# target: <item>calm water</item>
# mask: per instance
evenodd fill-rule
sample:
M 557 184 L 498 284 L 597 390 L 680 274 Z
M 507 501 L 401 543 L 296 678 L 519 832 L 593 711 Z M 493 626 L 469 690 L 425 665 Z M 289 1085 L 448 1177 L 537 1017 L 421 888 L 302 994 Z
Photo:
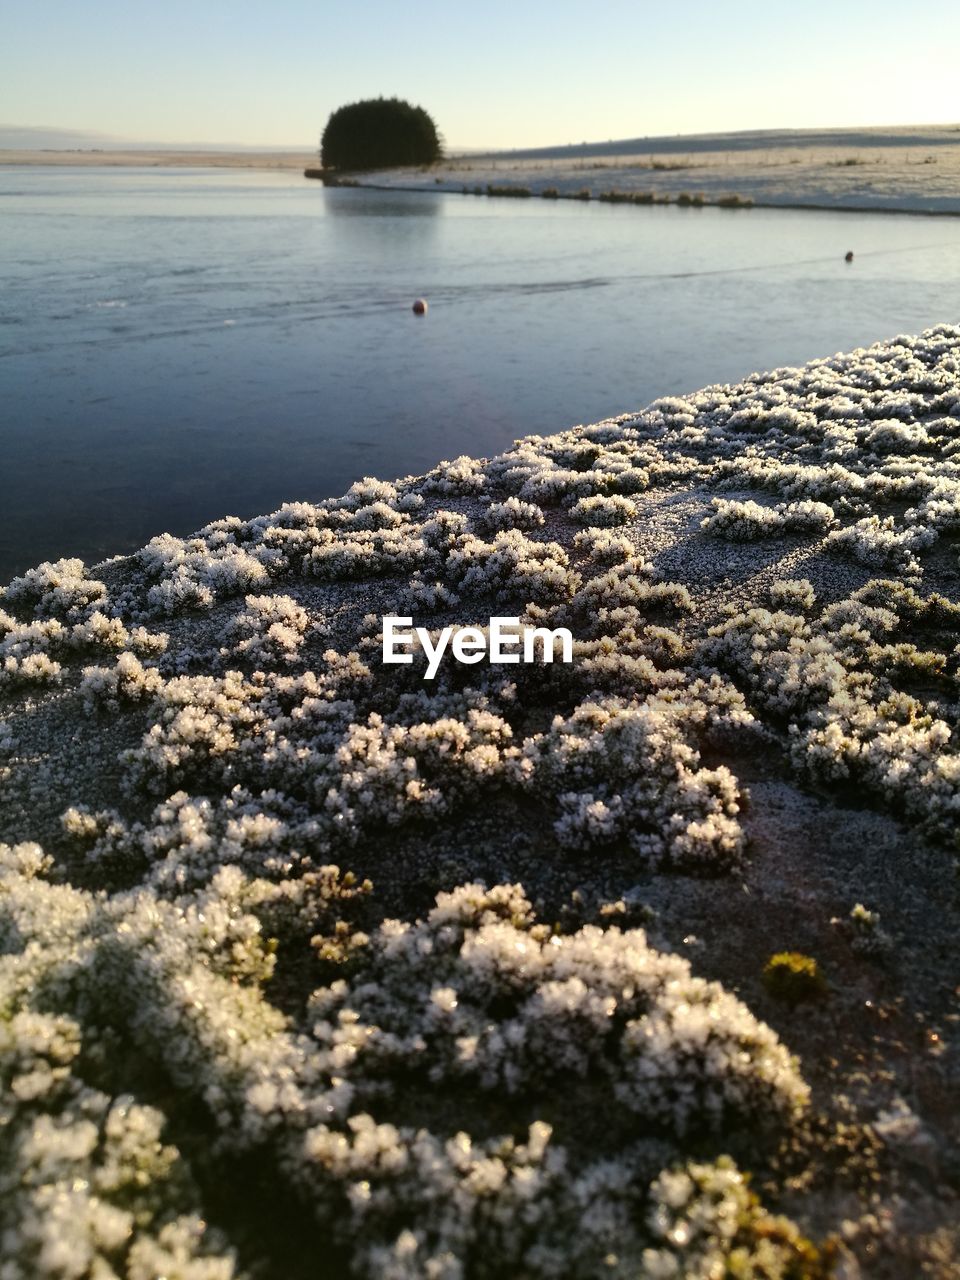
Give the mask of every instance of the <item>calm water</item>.
M 297 176 L 230 171 L 0 168 L 0 581 L 44 558 L 74 553 L 90 560 L 136 547 L 163 529 L 183 534 L 222 514 L 258 514 L 289 500 L 335 495 L 363 473 L 388 476 L 424 471 L 445 455 L 497 452 L 521 434 L 550 431 L 640 407 L 651 399 L 959 318 L 960 224 L 952 220 L 844 214 L 644 208 L 327 189 Z M 409 304 L 421 294 L 430 301 L 428 317 L 413 317 Z

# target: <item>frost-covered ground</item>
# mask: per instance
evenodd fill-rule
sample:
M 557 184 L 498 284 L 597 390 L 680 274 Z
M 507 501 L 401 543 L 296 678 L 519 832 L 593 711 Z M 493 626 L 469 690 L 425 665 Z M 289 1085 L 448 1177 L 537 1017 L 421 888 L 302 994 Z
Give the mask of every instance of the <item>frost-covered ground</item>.
M 681 196 L 711 204 L 734 198 L 763 205 L 960 214 L 960 125 L 919 129 L 823 131 L 718 135 L 656 139 L 474 157 L 456 157 L 427 169 L 394 170 L 357 176 L 362 185 L 484 193 L 487 188 L 527 188 L 534 196 L 549 192 L 562 196 L 676 199 Z
M 10 583 L 0 600 L 0 1278 L 222 1280 L 232 1276 L 483 1277 L 948 1277 L 960 1274 L 958 911 L 960 576 L 960 328 L 946 328 L 655 403 L 643 412 L 519 443 L 502 457 L 446 461 L 425 477 L 358 483 L 341 499 L 211 524 L 190 540 L 160 536 L 134 556 L 87 569 L 79 560 L 45 564 Z M 381 665 L 380 618 L 388 612 L 437 628 L 507 614 L 571 629 L 578 641 L 571 665 L 444 665 L 427 685 L 422 653 L 410 667 Z M 794 991 L 762 976 L 777 952 L 810 956 L 821 977 Z

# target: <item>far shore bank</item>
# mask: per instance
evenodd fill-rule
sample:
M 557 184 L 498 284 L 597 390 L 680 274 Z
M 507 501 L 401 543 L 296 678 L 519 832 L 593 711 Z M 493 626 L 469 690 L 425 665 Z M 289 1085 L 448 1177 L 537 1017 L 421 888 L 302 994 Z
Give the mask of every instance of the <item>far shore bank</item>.
M 411 194 L 439 194 L 506 199 L 531 198 L 639 206 L 673 206 L 689 209 L 713 208 L 731 210 L 769 209 L 860 214 L 895 214 L 917 217 L 960 217 L 960 200 L 957 207 L 927 208 L 901 201 L 895 205 L 828 202 L 818 203 L 800 199 L 795 201 L 758 199 L 733 193 L 712 198 L 702 193 L 681 192 L 677 193 L 628 192 L 615 189 L 594 191 L 588 188 L 574 192 L 560 192 L 555 189 L 537 190 L 504 184 L 487 189 L 481 186 L 457 188 L 447 185 L 386 182 L 378 181 L 383 175 L 377 174 L 377 181 L 369 180 L 368 175 L 357 174 L 338 181 L 327 178 L 323 185 L 336 188 L 390 191 Z M 321 179 L 321 171 L 307 168 L 303 176 L 313 180 Z
M 35 167 L 124 168 L 134 167 L 171 168 L 243 168 L 257 170 L 299 171 L 316 162 L 316 151 L 264 152 L 161 150 L 46 150 L 0 149 L 0 167 L 23 166 Z
M 895 129 L 791 131 L 631 140 L 547 149 L 452 156 L 433 165 L 344 175 L 345 184 L 394 190 L 573 198 L 621 203 L 658 203 L 906 213 L 932 215 L 960 215 L 960 125 Z M 256 152 L 249 151 L 130 150 L 0 151 L 0 167 L 16 165 L 74 167 L 226 168 L 316 174 L 317 158 L 313 151 Z
M 960 215 L 960 129 L 953 125 L 934 128 L 758 133 L 651 139 L 479 156 L 453 156 L 433 166 L 400 168 L 348 176 L 357 185 L 391 189 L 587 199 L 616 203 L 705 205 Z

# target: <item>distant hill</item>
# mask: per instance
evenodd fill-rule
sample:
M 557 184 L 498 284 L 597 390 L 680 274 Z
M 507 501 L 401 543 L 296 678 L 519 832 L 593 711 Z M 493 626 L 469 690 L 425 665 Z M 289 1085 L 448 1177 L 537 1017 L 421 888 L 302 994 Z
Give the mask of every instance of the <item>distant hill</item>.
M 0 124 L 0 150 L 54 151 L 93 150 L 204 152 L 254 152 L 258 153 L 316 151 L 316 143 L 303 143 L 286 146 L 256 146 L 234 143 L 188 143 L 139 140 L 87 130 L 77 130 Z
M 42 150 L 48 149 L 55 150 L 92 149 L 113 147 L 124 145 L 124 140 L 114 136 L 90 131 L 9 125 L 0 125 L 0 148 L 7 149 Z
M 760 130 L 728 133 L 677 135 L 576 143 L 546 147 L 477 153 L 486 156 L 509 156 L 516 159 L 567 159 L 577 157 L 594 157 L 750 150 L 781 148 L 923 146 L 956 145 L 960 139 L 960 124 L 863 128 Z

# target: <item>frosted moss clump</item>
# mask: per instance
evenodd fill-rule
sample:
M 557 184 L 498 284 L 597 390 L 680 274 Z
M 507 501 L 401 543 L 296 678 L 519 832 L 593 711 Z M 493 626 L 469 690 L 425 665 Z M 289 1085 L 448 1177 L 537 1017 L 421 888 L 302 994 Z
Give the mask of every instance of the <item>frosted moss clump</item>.
M 641 1276 L 650 1280 L 711 1280 L 724 1275 L 781 1280 L 802 1276 L 811 1280 L 824 1280 L 833 1270 L 810 1241 L 804 1238 L 789 1219 L 768 1215 L 748 1188 L 746 1179 L 729 1158 L 722 1158 L 714 1164 L 696 1163 L 662 1172 L 649 1189 L 651 1202 L 648 1220 L 658 1243 L 643 1252 Z
M 808 500 L 777 505 L 776 510 L 782 519 L 784 531 L 795 533 L 823 534 L 838 523 L 833 508 L 826 503 Z
M 210 608 L 214 602 L 214 594 L 211 589 L 191 576 L 188 571 L 177 567 L 172 574 L 150 588 L 147 597 L 147 602 L 151 611 L 162 616 L 173 616 L 186 611 Z
M 938 479 L 927 491 L 922 502 L 918 507 L 909 509 L 903 514 L 905 523 L 935 530 L 938 533 L 955 533 L 960 530 L 960 481 L 943 478 Z
M 682 1134 L 693 1119 L 720 1124 L 728 1109 L 792 1112 L 806 1103 L 807 1093 L 791 1059 L 773 1034 L 719 986 L 693 977 L 685 960 L 651 951 L 642 931 L 588 926 L 566 937 L 538 926 L 519 886 L 501 886 L 489 892 L 477 884 L 440 895 L 426 920 L 412 926 L 389 920 L 371 937 L 361 982 L 321 990 L 314 998 L 315 1036 L 332 1046 L 349 1034 L 351 1077 L 381 1079 L 390 1065 L 437 1081 L 462 1076 L 484 1089 L 515 1093 L 539 1088 L 545 1079 L 588 1076 L 595 1084 L 603 1076 L 625 1110 L 643 1123 L 658 1118 Z M 509 997 L 511 1012 L 495 1019 L 492 1009 Z
M 13 579 L 5 589 L 2 598 L 14 605 L 32 609 L 36 618 L 57 617 L 72 621 L 81 618 L 107 598 L 107 588 L 103 582 L 86 577 L 86 567 L 81 559 L 62 559 L 55 562 L 45 562 L 21 576 Z
M 417 527 L 417 534 L 436 555 L 438 563 L 451 550 L 458 546 L 463 536 L 470 531 L 470 522 L 464 514 L 443 509 L 439 509 Z
M 9 654 L 3 657 L 0 667 L 0 689 L 34 685 L 43 686 L 56 685 L 60 683 L 62 670 L 61 664 L 50 658 L 46 652 L 34 652 L 21 657 Z
M 714 474 L 720 488 L 749 488 L 776 493 L 785 498 L 802 500 L 809 499 L 828 502 L 845 513 L 860 512 L 865 509 L 870 490 L 865 477 L 837 463 L 824 464 L 819 459 L 805 464 L 783 462 L 771 457 L 758 457 L 755 452 L 741 454 L 735 440 L 723 451 L 731 456 L 717 465 Z M 875 494 L 885 487 L 882 480 L 880 486 L 874 485 Z
M 132 658 L 134 653 L 151 656 L 163 654 L 168 641 L 167 635 L 151 633 L 141 626 L 128 630 L 121 620 L 91 607 L 81 621 L 67 624 L 55 618 L 20 623 L 0 609 L 0 689 L 21 686 L 60 685 L 63 668 L 85 652 L 101 650 L 111 654 L 122 652 Z
M 94 1039 L 122 1028 L 138 1054 L 153 1054 L 180 1087 L 198 1091 L 226 1125 L 237 1116 L 235 1091 L 244 1073 L 280 1069 L 280 1060 L 290 1060 L 292 1048 L 283 1035 L 284 1018 L 261 999 L 258 985 L 273 972 L 274 960 L 258 919 L 245 908 L 276 896 L 279 890 L 265 882 L 248 882 L 235 868 L 221 868 L 208 889 L 170 902 L 143 888 L 106 897 L 48 883 L 43 877 L 50 864 L 36 846 L 0 847 L 0 936 L 5 952 L 0 968 L 4 996 L 23 1008 L 83 1020 L 82 1035 Z
M 737 819 L 741 800 L 735 777 L 723 766 L 714 770 L 699 767 L 699 754 L 690 739 L 712 721 L 749 724 L 751 718 L 740 700 L 723 709 L 719 687 L 697 682 L 683 701 L 666 694 L 655 694 L 633 706 L 617 700 L 581 704 L 569 718 L 556 717 L 549 733 L 528 739 L 514 768 L 523 784 L 556 797 L 562 814 L 553 827 L 561 845 L 584 849 L 621 839 L 643 856 L 692 869 L 715 871 L 735 866 L 742 854 L 745 839 Z
M 863 442 L 866 448 L 881 454 L 913 454 L 929 444 L 930 440 L 927 429 L 920 423 L 909 423 L 893 419 L 878 420 L 866 433 Z
M 356 508 L 351 514 L 349 520 L 344 522 L 344 526 L 353 529 L 376 529 L 397 528 L 408 522 L 406 516 L 391 505 L 383 501 L 376 501 Z
M 127 751 L 122 757 L 129 785 L 164 791 L 188 775 L 217 779 L 230 769 L 229 757 L 237 750 L 242 739 L 253 730 L 258 720 L 257 703 L 264 693 L 263 685 L 247 682 L 240 672 L 230 671 L 222 678 L 205 676 L 179 677 L 166 682 L 156 694 L 155 705 L 160 714 L 144 735 L 140 747 Z
M 920 567 L 915 553 L 936 541 L 936 533 L 929 529 L 899 528 L 893 516 L 882 518 L 872 515 L 844 529 L 833 531 L 828 537 L 826 546 L 828 550 L 851 555 L 856 561 L 871 567 L 894 567 L 908 574 L 916 574 Z
M 158 580 L 147 592 L 147 606 L 159 615 L 174 615 L 185 610 L 209 608 L 215 599 L 268 583 L 270 578 L 266 563 L 277 560 L 277 553 L 260 550 L 256 556 L 237 541 L 237 527 L 225 520 L 225 529 L 211 526 L 198 537 L 186 540 L 163 534 L 151 540 L 136 556 L 149 578 Z
M 19 1012 L 0 1033 L 0 1069 L 19 1104 L 5 1126 L 4 1155 L 0 1156 L 0 1228 L 3 1232 L 4 1280 L 61 1280 L 62 1276 L 123 1274 L 133 1280 L 149 1280 L 174 1268 L 182 1280 L 230 1280 L 237 1275 L 233 1254 L 192 1206 L 199 1198 L 177 1149 L 161 1141 L 165 1118 L 154 1108 L 137 1104 L 131 1096 L 110 1097 L 69 1077 L 67 1062 L 79 1049 L 77 1028 L 65 1019 Z M 8 1074 L 10 1049 L 19 1056 L 12 1081 Z M 37 1056 L 25 1062 L 21 1050 L 29 1044 Z
M 66 643 L 73 649 L 102 649 L 108 651 L 126 651 L 142 656 L 153 657 L 161 655 L 166 651 L 169 641 L 168 634 L 161 632 L 152 632 L 141 626 L 128 629 L 118 617 L 110 617 L 96 609 L 82 622 L 76 624 L 71 628 Z
M 154 666 L 145 666 L 131 653 L 122 653 L 113 667 L 91 666 L 84 668 L 79 688 L 86 707 L 93 710 L 100 703 L 113 710 L 117 710 L 123 701 L 140 701 L 154 698 L 162 691 L 164 684 L 163 678 Z
M 871 582 L 847 600 L 836 602 L 812 620 L 793 613 L 755 609 L 736 614 L 712 628 L 701 648 L 702 658 L 744 682 L 751 706 L 785 719 L 792 763 L 821 780 L 858 779 L 893 807 L 909 814 L 928 834 L 954 840 L 960 805 L 960 759 L 953 740 L 949 705 L 925 704 L 895 687 L 896 675 L 905 669 L 937 671 L 940 665 L 935 654 L 926 657 L 913 647 L 884 644 L 888 634 L 902 625 L 901 613 L 867 602 L 877 598 L 899 606 L 905 617 L 936 616 L 943 608 L 933 599 L 928 605 L 898 585 L 899 594 L 883 590 L 883 583 Z
M 701 1249 L 712 1265 L 732 1252 L 734 1236 L 747 1254 L 764 1246 L 745 1229 L 749 1214 L 723 1229 L 723 1213 L 711 1214 L 709 1195 L 689 1210 L 700 1226 L 699 1239 L 661 1230 L 668 1205 L 677 1213 L 687 1199 L 647 1185 L 636 1141 L 652 1121 L 664 1132 L 682 1135 L 691 1122 L 716 1127 L 744 1115 L 794 1117 L 807 1102 L 807 1090 L 775 1036 L 718 986 L 692 978 L 685 960 L 651 951 L 642 932 L 587 927 L 565 936 L 537 924 L 519 887 L 467 885 L 441 896 L 427 918 L 412 925 L 387 920 L 369 940 L 357 976 L 316 992 L 310 1008 L 314 1034 L 328 1067 L 349 1082 L 353 1113 L 308 1129 L 296 1175 L 324 1194 L 339 1186 L 341 1200 L 330 1202 L 339 1231 L 353 1250 L 356 1274 L 461 1275 L 464 1264 L 481 1276 L 524 1272 L 538 1278 L 597 1275 L 614 1241 L 623 1275 L 632 1274 L 651 1247 L 692 1261 Z M 379 1119 L 397 1095 L 389 1083 L 400 1069 L 404 1096 L 429 1096 L 458 1082 L 517 1101 L 541 1096 L 544 1080 L 556 1091 L 568 1091 L 582 1080 L 620 1103 L 619 1152 L 585 1166 L 554 1140 L 551 1125 L 535 1119 L 523 1139 L 476 1141 L 465 1131 L 447 1139 Z M 732 1166 L 721 1161 L 715 1173 L 732 1172 L 727 1191 L 744 1184 Z M 715 1170 L 704 1165 L 699 1171 L 705 1182 Z M 398 1234 L 397 1217 L 410 1224 Z
M 751 500 L 741 502 L 715 498 L 712 502 L 713 512 L 700 523 L 704 533 L 740 541 L 753 540 L 778 533 L 782 528 L 783 521 L 775 509 L 762 506 Z
M 409 584 L 398 596 L 398 606 L 401 610 L 416 611 L 426 610 L 433 611 L 443 608 L 455 608 L 461 601 L 457 593 L 439 581 L 432 581 L 417 570 L 411 577 Z
M 625 524 L 636 517 L 637 511 L 635 504 L 628 499 L 617 495 L 597 495 L 579 499 L 570 509 L 571 516 L 582 523 L 597 527 L 605 527 Z
M 37 845 L 24 844 L 13 848 L 0 844 L 0 1010 L 0 1121 L 5 1135 L 0 1151 L 0 1231 L 3 1237 L 3 1275 L 11 1280 L 62 1280 L 64 1276 L 122 1274 L 136 1280 L 156 1276 L 156 1265 L 175 1265 L 183 1280 L 230 1280 L 236 1273 L 232 1252 L 204 1222 L 198 1191 L 178 1150 L 163 1141 L 164 1116 L 128 1094 L 108 1094 L 86 1082 L 82 1048 L 96 1052 L 97 1031 L 86 1032 L 72 1012 L 56 1008 L 72 985 L 63 979 L 72 967 L 90 960 L 91 950 L 86 933 L 96 913 L 90 896 L 51 886 L 38 879 L 50 865 Z
M 765 507 L 751 500 L 736 501 L 714 498 L 712 502 L 713 512 L 700 523 L 705 533 L 735 541 L 748 541 L 789 533 L 803 533 L 822 534 L 837 523 L 833 508 L 826 504 L 808 499 Z
M 60 818 L 64 832 L 82 847 L 89 862 L 109 866 L 119 862 L 138 869 L 146 883 L 166 892 L 185 892 L 210 883 L 223 866 L 238 865 L 251 875 L 278 881 L 308 875 L 326 875 L 332 868 L 317 868 L 308 850 L 316 843 L 318 826 L 308 807 L 274 791 L 255 795 L 236 786 L 229 795 L 216 801 L 179 791 L 154 808 L 147 822 L 126 823 L 113 811 L 92 812 L 71 806 Z
M 774 610 L 786 610 L 797 609 L 806 611 L 812 609 L 816 603 L 816 595 L 812 583 L 807 579 L 785 579 L 776 581 L 770 586 L 769 597 Z
M 466 1274 L 485 1280 L 518 1273 L 536 1280 L 565 1280 L 605 1275 L 660 1280 L 709 1280 L 728 1274 L 767 1280 L 826 1280 L 831 1270 L 816 1248 L 787 1218 L 770 1215 L 748 1189 L 747 1180 L 728 1157 L 666 1168 L 648 1187 L 636 1177 L 627 1160 L 610 1160 L 570 1169 L 549 1144 L 549 1126 L 532 1125 L 526 1140 L 504 1139 L 496 1146 L 471 1142 L 467 1134 L 458 1134 L 443 1147 L 422 1135 L 412 1154 L 417 1173 L 437 1201 L 454 1192 L 472 1208 L 470 1225 L 456 1219 L 400 1231 L 394 1239 L 378 1237 L 374 1194 L 365 1182 L 354 1182 L 347 1227 L 355 1248 L 353 1263 L 356 1275 L 397 1280 L 460 1280 Z M 359 1132 L 371 1146 L 383 1133 L 369 1125 Z M 447 1172 L 452 1164 L 457 1181 Z
M 599 424 L 594 427 L 564 433 L 549 439 L 534 437 L 519 443 L 514 452 L 488 463 L 488 474 L 492 480 L 518 492 L 520 498 L 550 504 L 569 506 L 594 496 L 635 494 L 646 489 L 651 482 L 651 469 L 646 464 L 655 460 L 622 440 L 620 429 L 612 424 Z
M 548 463 L 548 465 L 537 468 L 528 468 L 523 476 L 519 491 L 519 498 L 547 505 L 556 504 L 569 500 L 573 501 L 579 493 L 583 492 L 584 496 L 588 496 L 594 492 L 593 486 L 587 483 L 580 472 Z M 512 473 L 507 472 L 507 478 L 512 478 Z
M 383 821 L 394 825 L 411 817 L 445 814 L 462 798 L 501 776 L 503 751 L 512 737 L 510 727 L 499 715 L 461 701 L 419 723 L 408 706 L 399 723 L 388 722 L 377 712 L 359 720 L 347 694 L 363 692 L 372 679 L 370 670 L 355 654 L 343 656 L 331 650 L 325 654 L 330 674 L 321 681 L 311 673 L 297 680 L 257 673 L 248 681 L 236 671 L 221 677 L 180 677 L 166 682 L 155 700 L 155 718 L 138 747 L 123 753 L 127 785 L 165 794 L 179 787 L 197 792 L 244 780 L 256 792 L 268 784 L 307 798 L 311 807 L 311 837 L 317 849 L 328 850 L 355 839 L 363 829 Z
M 622 535 L 613 535 L 597 529 L 588 529 L 577 532 L 574 538 L 574 546 L 576 550 L 584 552 L 589 558 L 599 564 L 610 565 L 618 564 L 630 559 L 635 555 L 635 549 L 630 539 Z
M 490 543 L 467 533 L 446 558 L 445 577 L 460 595 L 482 595 L 493 592 L 526 593 L 530 600 L 545 601 L 563 599 L 572 594 L 575 584 L 573 575 L 568 572 L 568 556 L 560 545 L 553 542 L 540 542 L 527 538 L 518 530 L 507 530 L 497 534 Z
M 426 494 L 437 493 L 448 496 L 465 495 L 476 495 L 484 490 L 487 482 L 482 463 L 476 459 L 463 455 L 456 459 L 442 463 L 425 477 L 421 491 Z
M 640 613 L 661 611 L 671 614 L 693 613 L 695 608 L 692 596 L 684 585 L 672 582 L 651 582 L 652 570 L 643 562 L 634 557 L 602 573 L 588 579 L 572 599 L 570 607 L 573 614 L 584 613 L 589 617 L 595 616 L 603 609 L 634 608 Z
M 62 667 L 58 660 L 68 648 L 69 630 L 57 619 L 20 623 L 0 610 L 0 689 L 32 684 L 59 684 Z
M 433 818 L 448 812 L 454 802 L 502 773 L 504 748 L 513 736 L 509 725 L 501 718 L 489 712 L 473 709 L 462 719 L 450 717 L 413 725 L 386 725 L 377 713 L 372 713 L 365 724 L 353 724 L 335 751 L 333 762 L 336 771 L 327 786 L 318 778 L 317 793 L 327 819 L 342 836 L 353 836 L 365 824 L 381 820 L 395 824 L 414 814 Z
M 232 619 L 225 633 L 231 644 L 223 652 L 227 655 L 248 660 L 254 663 L 291 663 L 295 661 L 311 622 L 307 611 L 288 595 L 246 596 L 246 609 Z
M 544 516 L 542 510 L 535 504 L 520 501 L 517 497 L 511 496 L 504 502 L 491 504 L 482 514 L 480 521 L 483 528 L 492 532 L 515 528 L 530 530 L 544 525 Z
M 311 542 L 302 562 L 304 574 L 323 580 L 333 581 L 409 572 L 432 562 L 434 557 L 423 537 L 404 525 L 398 528 L 378 529 L 359 529 L 349 534 L 335 534 L 328 529 L 320 530 Z

